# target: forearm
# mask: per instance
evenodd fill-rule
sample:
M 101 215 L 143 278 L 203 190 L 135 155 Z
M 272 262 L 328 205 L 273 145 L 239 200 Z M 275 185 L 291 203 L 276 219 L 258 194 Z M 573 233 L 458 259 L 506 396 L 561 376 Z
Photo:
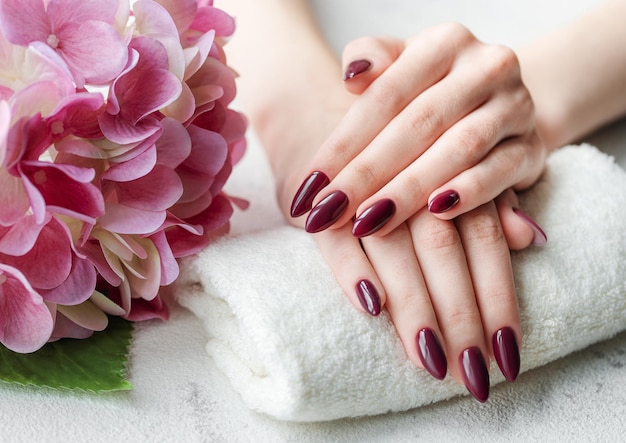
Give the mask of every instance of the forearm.
M 321 114 L 334 110 L 345 112 L 346 102 L 351 99 L 342 86 L 339 61 L 327 45 L 316 25 L 305 0 L 230 0 L 222 6 L 237 19 L 237 30 L 226 48 L 230 66 L 240 75 L 237 81 L 239 102 L 250 119 L 267 152 L 275 174 L 290 165 L 292 169 L 294 160 L 303 163 L 309 159 L 313 149 L 321 144 L 318 134 L 329 134 L 330 128 L 319 129 L 319 125 L 329 125 L 336 122 L 336 118 L 326 118 Z
M 622 0 L 609 0 L 581 19 L 529 45 L 518 52 L 524 81 L 530 91 L 536 106 L 538 130 L 549 148 L 554 149 L 573 141 L 626 113 L 626 27 L 623 22 L 626 15 L 626 2 Z

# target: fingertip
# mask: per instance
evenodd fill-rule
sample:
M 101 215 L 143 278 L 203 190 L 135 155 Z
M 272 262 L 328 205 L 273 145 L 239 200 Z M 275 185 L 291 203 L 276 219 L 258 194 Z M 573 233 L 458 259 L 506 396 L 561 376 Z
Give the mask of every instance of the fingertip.
M 359 59 L 353 61 L 349 63 L 344 72 L 343 79 L 345 81 L 352 80 L 363 74 L 371 68 L 372 62 L 366 59 Z

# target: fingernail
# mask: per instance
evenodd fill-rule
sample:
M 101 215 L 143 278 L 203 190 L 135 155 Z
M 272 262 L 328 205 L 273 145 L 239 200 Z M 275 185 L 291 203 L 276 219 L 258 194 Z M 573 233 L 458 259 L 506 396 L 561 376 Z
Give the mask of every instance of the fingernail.
M 457 192 L 452 190 L 448 190 L 441 193 L 436 196 L 430 201 L 428 205 L 428 209 L 431 213 L 435 213 L 437 214 L 445 212 L 451 209 L 459 202 L 460 198 Z
M 322 189 L 330 183 L 329 178 L 322 172 L 318 171 L 314 171 L 303 182 L 296 193 L 292 203 L 290 212 L 292 217 L 298 217 L 309 211 L 312 207 L 312 203 L 315 197 L 320 191 Z
M 318 203 L 311 211 L 305 223 L 305 230 L 310 233 L 320 232 L 328 227 L 338 220 L 345 211 L 348 205 L 348 198 L 346 194 L 341 191 L 334 191 Z
M 373 316 L 377 316 L 380 312 L 381 308 L 380 303 L 380 298 L 378 292 L 374 286 L 369 280 L 364 279 L 357 282 L 356 289 L 357 295 L 362 306 L 365 310 Z
M 345 81 L 351 79 L 364 72 L 368 70 L 371 66 L 371 62 L 362 58 L 361 60 L 357 60 L 350 63 L 347 68 L 344 74 L 343 80 Z
M 364 237 L 373 234 L 383 227 L 394 214 L 396 209 L 395 203 L 390 199 L 384 199 L 374 203 L 358 216 L 354 223 L 352 231 L 353 235 L 357 237 Z
M 504 377 L 510 382 L 515 381 L 520 372 L 520 355 L 515 333 L 511 327 L 505 327 L 495 332 L 492 338 L 493 351 L 497 363 Z
M 441 380 L 445 378 L 447 370 L 447 362 L 445 354 L 438 339 L 432 330 L 428 328 L 424 328 L 419 331 L 417 337 L 418 354 L 421 361 L 426 370 L 435 378 Z
M 461 354 L 460 361 L 464 383 L 471 395 L 479 401 L 483 403 L 487 401 L 489 394 L 489 375 L 482 352 L 478 347 L 471 347 L 464 350 Z
M 530 217 L 524 212 L 517 208 L 513 208 L 513 211 L 526 223 L 532 228 L 534 232 L 534 236 L 531 244 L 534 246 L 544 246 L 547 242 L 547 236 L 540 226 Z

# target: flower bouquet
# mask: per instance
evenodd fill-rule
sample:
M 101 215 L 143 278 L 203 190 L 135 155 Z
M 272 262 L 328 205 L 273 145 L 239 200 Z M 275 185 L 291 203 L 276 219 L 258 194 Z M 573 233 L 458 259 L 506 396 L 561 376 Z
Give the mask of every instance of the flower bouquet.
M 17 353 L 30 353 L 61 337 L 85 338 L 108 327 L 110 315 L 133 321 L 168 317 L 168 311 L 159 294 L 161 288 L 172 283 L 179 274 L 177 259 L 198 252 L 214 237 L 227 231 L 235 200 L 221 191 L 233 166 L 245 152 L 245 118 L 229 107 L 235 95 L 234 73 L 227 67 L 222 46 L 234 30 L 234 19 L 212 5 L 212 0 L 139 0 L 131 3 L 127 0 L 0 0 L 0 344 Z

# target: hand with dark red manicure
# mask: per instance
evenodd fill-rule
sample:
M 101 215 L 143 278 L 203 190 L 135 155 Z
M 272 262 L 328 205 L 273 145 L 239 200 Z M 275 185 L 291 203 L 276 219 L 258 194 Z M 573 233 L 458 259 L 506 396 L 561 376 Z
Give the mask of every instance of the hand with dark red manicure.
M 385 235 L 425 207 L 439 219 L 451 219 L 492 200 L 507 188 L 524 189 L 533 184 L 542 172 L 548 151 L 537 134 L 533 102 L 521 78 L 520 67 L 515 53 L 506 47 L 482 43 L 460 24 L 444 24 L 428 29 L 408 40 L 366 37 L 349 43 L 343 53 L 345 87 L 358 97 L 341 122 L 324 142 L 300 177 L 302 185 L 295 195 L 293 217 L 307 216 L 307 232 L 342 227 L 356 217 L 358 228 L 353 231 L 355 236 Z
M 517 209 L 517 198 L 513 191 L 507 190 L 495 199 L 462 214 L 453 221 L 434 217 L 431 211 L 448 209 L 448 213 L 464 206 L 465 190 L 462 186 L 439 189 L 427 210 L 425 193 L 423 203 L 408 215 L 406 205 L 393 194 L 382 196 L 359 211 L 354 221 L 326 229 L 347 214 L 355 215 L 354 194 L 351 189 L 333 186 L 339 176 L 331 168 L 313 168 L 303 177 L 303 166 L 310 163 L 325 140 L 339 140 L 335 127 L 347 130 L 349 122 L 359 123 L 363 133 L 369 134 L 385 110 L 374 107 L 363 115 L 363 101 L 367 93 L 358 98 L 347 93 L 341 83 L 339 64 L 312 25 L 304 0 L 270 0 L 264 2 L 237 0 L 243 7 L 237 14 L 242 32 L 238 35 L 242 57 L 237 64 L 237 47 L 232 47 L 233 66 L 240 72 L 240 98 L 246 104 L 251 121 L 267 153 L 275 176 L 279 206 L 291 223 L 313 233 L 320 250 L 348 299 L 364 315 L 377 316 L 384 312 L 390 316 L 410 360 L 437 379 L 444 379 L 449 374 L 479 401 L 485 401 L 489 394 L 489 362 L 494 359 L 507 379 L 515 381 L 520 367 L 521 328 L 508 248 L 521 249 L 531 244 L 545 244 L 545 234 L 530 218 Z M 357 54 L 354 46 L 355 62 L 348 65 L 345 72 L 346 82 L 354 86 L 369 76 L 381 78 L 382 56 L 389 56 L 386 67 L 408 51 L 404 42 L 390 39 L 384 41 L 388 50 L 378 55 L 371 52 Z M 285 40 L 278 35 L 254 30 L 265 21 L 257 19 L 264 14 L 280 30 L 299 42 L 296 46 L 283 46 L 284 51 L 263 52 L 263 48 L 280 46 Z M 364 189 L 371 187 L 374 177 L 363 168 L 365 180 L 358 184 Z M 354 146 L 347 142 L 344 161 L 351 157 Z M 388 155 L 390 161 L 400 159 L 392 146 Z M 386 98 L 397 103 L 398 97 L 391 95 Z M 386 230 L 386 236 L 370 234 Z M 307 58 L 298 58 L 306 48 Z M 262 60 L 253 59 L 262 53 Z M 342 163 L 340 151 L 336 158 Z

